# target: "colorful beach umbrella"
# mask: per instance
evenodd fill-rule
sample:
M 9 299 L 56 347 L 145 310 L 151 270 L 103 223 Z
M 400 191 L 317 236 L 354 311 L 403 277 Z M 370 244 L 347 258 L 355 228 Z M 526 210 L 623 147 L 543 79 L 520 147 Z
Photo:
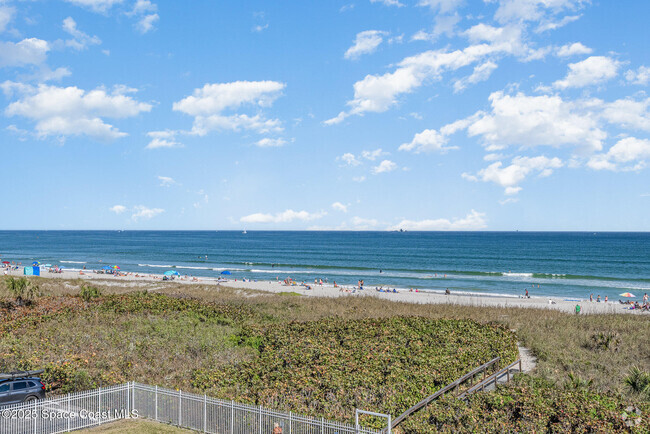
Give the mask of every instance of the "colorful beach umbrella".
M 2 261 L 3 264 L 10 264 L 10 262 L 8 261 Z
M 620 296 L 625 297 L 632 298 L 636 297 L 635 295 L 628 292 L 620 294 L 619 293 Z
M 181 274 L 177 271 L 173 270 L 169 270 L 164 273 L 164 275 L 169 276 L 175 275 L 176 276 L 180 275 Z
M 113 269 L 120 269 L 120 267 L 116 265 L 112 266 Z
M 41 262 L 35 261 L 31 264 L 34 266 L 40 265 L 40 263 Z

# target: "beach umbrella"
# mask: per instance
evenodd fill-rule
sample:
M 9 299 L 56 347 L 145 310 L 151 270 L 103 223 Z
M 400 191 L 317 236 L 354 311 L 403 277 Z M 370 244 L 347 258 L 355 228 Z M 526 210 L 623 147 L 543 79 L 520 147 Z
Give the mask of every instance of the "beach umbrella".
M 31 264 L 34 266 L 40 265 L 40 263 L 41 262 L 35 261 Z
M 120 267 L 116 265 L 112 266 L 113 269 L 120 269 Z
M 625 297 L 632 298 L 636 297 L 635 295 L 628 292 L 620 294 L 619 293 L 620 296 Z
M 104 270 L 109 270 L 113 269 L 109 266 L 105 266 L 101 268 Z
M 165 272 L 164 275 L 169 276 L 173 276 L 171 275 L 177 276 L 181 274 L 177 271 L 173 270 L 169 270 Z
M 2 261 L 3 264 L 10 264 L 10 262 L 8 261 Z
M 220 273 L 223 275 L 231 275 L 231 272 L 227 270 L 225 270 Z

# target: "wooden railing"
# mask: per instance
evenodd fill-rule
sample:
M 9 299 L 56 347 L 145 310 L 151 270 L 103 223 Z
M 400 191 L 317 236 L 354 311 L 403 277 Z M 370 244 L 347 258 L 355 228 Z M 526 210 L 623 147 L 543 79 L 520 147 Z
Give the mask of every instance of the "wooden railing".
M 426 406 L 431 402 L 453 389 L 458 389 L 460 385 L 469 379 L 473 380 L 476 375 L 482 372 L 483 374 L 483 378 L 482 382 L 485 381 L 487 375 L 486 370 L 492 366 L 499 363 L 501 357 L 497 357 L 478 367 L 437 391 L 433 394 L 425 398 L 404 412 L 392 421 L 392 428 L 394 428 L 411 415 Z M 386 432 L 387 430 L 381 431 Z
M 484 379 L 480 382 L 458 396 L 459 399 L 464 399 L 468 396 L 478 391 L 483 391 L 490 383 L 494 383 L 495 387 L 502 376 L 505 375 L 507 376 L 507 382 L 509 382 L 511 377 L 510 373 L 511 369 L 518 365 L 519 369 L 519 372 L 522 372 L 522 364 L 521 359 L 516 360 L 516 361 L 495 373 Z

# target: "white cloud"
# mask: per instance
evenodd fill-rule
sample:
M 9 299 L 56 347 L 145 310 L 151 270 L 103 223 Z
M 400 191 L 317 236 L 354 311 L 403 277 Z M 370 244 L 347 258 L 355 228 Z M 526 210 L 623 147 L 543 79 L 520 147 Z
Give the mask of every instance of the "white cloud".
M 535 30 L 535 32 L 540 33 L 551 30 L 555 30 L 564 26 L 581 18 L 581 15 L 574 15 L 572 16 L 565 16 L 559 20 L 553 19 L 548 19 L 542 20 L 538 26 Z
M 486 168 L 480 170 L 476 175 L 462 174 L 463 178 L 472 181 L 492 182 L 504 187 L 506 195 L 512 195 L 517 193 L 522 189 L 518 185 L 532 172 L 536 172 L 542 177 L 550 175 L 554 169 L 562 167 L 564 163 L 558 158 L 548 158 L 544 156 L 539 156 L 535 157 L 515 157 L 509 166 L 503 167 L 503 163 L 499 161 L 491 164 Z
M 153 3 L 149 0 L 137 0 L 134 5 L 133 10 L 127 15 L 141 15 L 145 14 L 149 12 L 157 12 L 157 5 Z
M 143 205 L 133 206 L 131 219 L 135 221 L 144 220 L 148 220 L 164 212 L 164 209 L 156 208 L 149 208 Z
M 483 157 L 484 161 L 493 161 L 500 160 L 505 158 L 502 154 L 494 153 L 488 153 Z
M 383 151 L 380 147 L 378 149 L 371 151 L 363 150 L 361 156 L 364 158 L 371 161 L 375 161 L 378 158 L 383 155 L 387 155 L 388 153 Z
M 269 23 L 262 25 L 255 25 L 252 29 L 252 31 L 257 33 L 261 32 L 269 27 Z
M 388 228 L 388 230 L 399 230 L 401 229 L 413 231 L 449 231 L 478 230 L 487 227 L 485 213 L 478 212 L 472 209 L 468 215 L 463 218 L 458 218 L 451 220 L 442 218 L 436 219 L 429 219 L 417 221 L 409 220 L 403 220 L 399 223 Z
M 259 147 L 280 147 L 284 146 L 287 142 L 287 141 L 281 138 L 263 138 L 256 142 L 255 145 Z
M 232 131 L 251 130 L 255 131 L 260 134 L 272 132 L 279 132 L 283 131 L 280 120 L 274 119 L 266 119 L 261 115 L 249 116 L 245 114 L 237 114 L 229 116 L 214 115 L 210 116 L 197 116 L 192 127 L 192 134 L 203 136 L 212 131 L 223 131 L 228 130 Z
M 90 36 L 77 28 L 77 24 L 73 18 L 69 17 L 63 20 L 63 30 L 65 31 L 73 37 L 73 39 L 65 41 L 66 45 L 67 46 L 77 50 L 82 50 L 86 49 L 89 45 L 93 45 L 100 44 L 101 40 L 96 36 Z
M 482 81 L 486 81 L 491 75 L 493 71 L 497 68 L 497 64 L 491 61 L 488 61 L 484 63 L 475 67 L 473 73 L 469 76 L 458 80 L 454 82 L 454 91 L 459 92 L 465 89 L 468 85 L 475 84 Z
M 28 38 L 16 43 L 8 41 L 4 42 L 0 41 L 0 67 L 12 67 L 30 65 L 38 65 L 44 63 L 47 57 L 47 53 L 50 49 L 48 42 L 37 38 Z
M 158 180 L 160 180 L 160 186 L 164 187 L 168 187 L 177 183 L 173 178 L 164 176 L 157 176 Z
M 647 85 L 650 81 L 650 67 L 644 66 L 640 66 L 636 71 L 632 70 L 628 70 L 625 75 L 626 80 L 634 84 L 643 85 Z
M 355 215 L 351 220 L 352 225 L 353 225 L 355 230 L 362 230 L 369 229 L 375 227 L 379 225 L 379 221 L 375 219 L 362 218 Z
M 162 131 L 152 131 L 147 133 L 147 136 L 151 137 L 152 140 L 149 143 L 145 148 L 147 149 L 170 148 L 179 147 L 183 147 L 183 145 L 175 140 L 176 135 L 178 131 L 168 130 Z
M 488 150 L 492 151 L 505 148 L 512 145 L 524 147 L 547 146 L 559 147 L 565 145 L 570 145 L 583 149 L 597 151 L 602 148 L 602 142 L 606 137 L 606 133 L 600 129 L 596 118 L 582 102 L 568 102 L 557 96 L 528 96 L 522 93 L 511 95 L 499 91 L 491 94 L 489 98 L 492 106 L 492 113 L 477 113 L 467 126 L 468 136 L 482 136 Z
M 616 77 L 620 62 L 604 56 L 592 56 L 582 61 L 569 64 L 569 71 L 567 75 L 563 80 L 559 80 L 553 83 L 553 87 L 564 89 L 574 87 L 583 87 L 602 83 Z
M 127 209 L 125 206 L 121 205 L 116 205 L 112 207 L 109 210 L 117 214 L 120 214 L 126 211 Z
M 574 43 L 564 45 L 556 49 L 556 55 L 560 57 L 567 57 L 577 55 L 590 54 L 594 51 L 590 48 L 585 46 L 579 42 Z
M 442 79 L 443 73 L 456 70 L 477 62 L 487 56 L 510 53 L 525 56 L 530 54 L 528 49 L 521 41 L 521 29 L 514 26 L 506 28 L 496 28 L 480 24 L 467 31 L 466 36 L 476 43 L 461 50 L 450 51 L 444 50 L 430 50 L 404 59 L 399 63 L 394 71 L 379 75 L 369 75 L 354 84 L 354 98 L 346 103 L 350 110 L 340 112 L 336 117 L 324 121 L 326 125 L 338 124 L 351 115 L 362 115 L 368 112 L 383 112 L 397 104 L 400 96 L 412 92 L 424 84 Z
M 126 136 L 127 134 L 104 122 L 102 117 L 113 118 L 122 118 L 133 117 L 142 112 L 149 112 L 152 106 L 147 103 L 140 102 L 125 94 L 134 90 L 123 86 L 116 86 L 111 93 L 102 88 L 86 91 L 73 86 L 67 87 L 60 87 L 41 84 L 37 87 L 23 85 L 21 89 L 23 94 L 20 99 L 10 104 L 5 111 L 6 116 L 23 116 L 36 122 L 36 132 L 41 137 L 53 135 L 65 136 L 70 135 L 86 135 L 102 140 L 110 140 Z
M 0 32 L 4 32 L 11 21 L 15 13 L 15 8 L 3 5 L 0 8 Z
M 132 10 L 126 13 L 127 16 L 133 17 L 137 17 L 137 21 L 134 25 L 134 27 L 139 33 L 144 34 L 154 29 L 154 25 L 159 19 L 159 15 L 157 14 L 158 8 L 157 4 L 153 3 L 149 0 L 137 0 L 134 5 Z
M 173 104 L 173 109 L 185 113 L 194 117 L 192 134 L 204 135 L 213 130 L 251 130 L 261 133 L 282 130 L 280 121 L 276 119 L 266 119 L 260 113 L 253 116 L 243 114 L 223 115 L 222 111 L 238 109 L 243 106 L 268 107 L 280 96 L 285 84 L 272 81 L 237 81 L 228 83 L 206 84 L 203 88 L 195 89 L 193 94 Z
M 620 140 L 609 149 L 607 153 L 594 155 L 586 164 L 591 168 L 597 170 L 610 170 L 614 171 L 621 170 L 639 170 L 645 168 L 648 160 L 650 159 L 650 140 L 628 137 Z
M 343 161 L 347 166 L 357 166 L 361 164 L 361 162 L 356 158 L 354 154 L 350 153 L 346 153 L 341 156 L 336 158 L 338 162 L 339 161 Z
M 418 6 L 429 7 L 434 10 L 438 10 L 442 14 L 452 12 L 456 9 L 463 4 L 464 0 L 421 0 L 418 2 Z
M 261 107 L 268 107 L 281 95 L 281 91 L 285 88 L 285 84 L 273 81 L 237 81 L 228 83 L 206 84 L 203 88 L 195 89 L 193 94 L 173 104 L 173 109 L 194 116 L 204 116 L 219 113 L 226 109 L 235 109 L 247 104 L 255 105 Z
M 638 101 L 631 98 L 614 100 L 613 102 L 604 104 L 602 115 L 608 122 L 615 124 L 627 129 L 650 131 L 650 113 L 648 109 L 650 106 L 650 98 Z
M 389 160 L 383 160 L 378 166 L 374 167 L 373 166 L 372 173 L 374 174 L 387 173 L 393 171 L 397 168 L 397 164 Z
M 383 41 L 384 36 L 388 35 L 388 33 L 384 31 L 374 30 L 366 30 L 368 31 L 363 31 L 357 34 L 354 43 L 344 54 L 344 58 L 349 59 L 358 59 L 361 55 L 373 53 Z
M 123 2 L 123 0 L 66 0 L 67 2 L 83 7 L 90 9 L 95 12 L 103 13 L 111 9 L 114 5 L 119 4 Z
M 371 3 L 381 3 L 387 6 L 393 6 L 401 7 L 405 6 L 397 0 L 370 0 Z
M 354 177 L 351 179 L 355 182 L 359 182 L 360 183 L 365 181 L 366 179 L 366 177 L 364 176 L 356 176 L 358 177 Z
M 240 218 L 240 221 L 246 223 L 289 223 L 295 220 L 304 221 L 309 221 L 321 218 L 327 213 L 323 212 L 315 213 L 310 213 L 306 211 L 294 211 L 289 209 L 277 214 L 257 213 L 245 216 Z
M 413 151 L 414 153 L 431 152 L 437 152 L 444 153 L 452 149 L 459 149 L 455 146 L 447 146 L 448 140 L 446 136 L 433 129 L 426 129 L 421 132 L 416 134 L 411 142 L 400 145 L 398 149 L 401 151 Z
M 335 202 L 330 206 L 334 209 L 342 212 L 347 213 L 347 205 L 345 205 L 340 202 Z
M 499 6 L 494 16 L 497 21 L 502 23 L 511 22 L 519 22 L 545 20 L 549 20 L 548 15 L 554 16 L 566 10 L 578 10 L 587 1 L 583 0 L 499 0 Z
M 154 14 L 149 14 L 142 17 L 135 25 L 136 30 L 143 34 L 147 33 L 153 29 L 155 24 L 159 19 L 159 15 L 156 13 L 152 13 Z

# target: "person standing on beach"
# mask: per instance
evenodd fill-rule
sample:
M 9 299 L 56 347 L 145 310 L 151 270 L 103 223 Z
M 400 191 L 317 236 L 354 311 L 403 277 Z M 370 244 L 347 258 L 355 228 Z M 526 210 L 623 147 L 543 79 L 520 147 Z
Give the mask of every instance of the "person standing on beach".
M 530 298 L 529 296 L 529 292 L 527 288 L 525 291 L 525 298 Z
M 606 304 L 608 301 L 608 297 L 606 294 L 605 298 L 604 302 L 605 301 Z
M 591 293 L 590 296 L 590 302 L 593 302 L 593 293 Z
M 643 301 L 645 305 L 647 303 L 649 298 L 647 293 L 644 293 Z

